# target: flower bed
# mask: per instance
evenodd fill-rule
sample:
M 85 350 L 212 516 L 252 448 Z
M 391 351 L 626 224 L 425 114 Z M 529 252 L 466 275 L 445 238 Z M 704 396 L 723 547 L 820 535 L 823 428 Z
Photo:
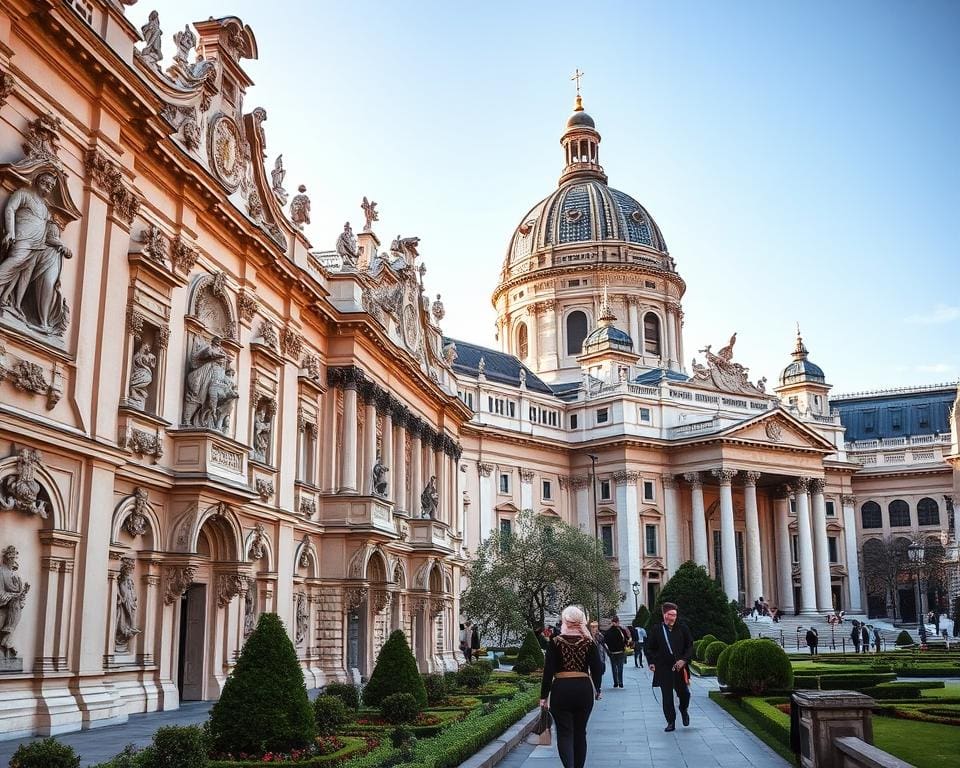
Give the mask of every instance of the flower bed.
M 330 768 L 341 765 L 347 760 L 367 753 L 377 748 L 380 744 L 380 740 L 372 737 L 347 736 L 318 737 L 317 751 L 309 752 L 305 750 L 287 754 L 269 753 L 259 758 L 250 756 L 238 755 L 231 758 L 222 755 L 220 759 L 211 759 L 208 764 L 208 768 L 250 768 L 267 764 L 278 766 L 296 766 L 296 768 Z

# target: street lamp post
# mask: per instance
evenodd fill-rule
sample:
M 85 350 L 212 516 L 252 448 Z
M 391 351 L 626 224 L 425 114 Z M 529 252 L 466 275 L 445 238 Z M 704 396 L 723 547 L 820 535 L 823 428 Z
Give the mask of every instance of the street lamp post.
M 591 473 L 592 477 L 593 497 L 593 513 L 595 534 L 595 538 L 600 546 L 598 523 L 597 494 L 596 463 L 599 457 L 589 453 L 588 457 L 591 461 L 592 468 Z M 600 618 L 600 601 L 599 574 L 594 574 L 597 579 L 596 588 L 596 612 L 595 619 L 599 624 Z M 601 545 L 601 553 L 603 552 Z
M 632 589 L 635 599 L 635 614 L 637 613 L 639 608 L 638 599 L 641 590 L 641 586 L 638 581 L 634 581 L 632 585 Z
M 920 571 L 925 555 L 925 546 L 917 543 L 910 545 L 907 549 L 909 558 L 915 567 L 916 601 L 915 610 L 915 616 L 918 626 L 920 626 L 922 619 L 921 592 L 920 587 Z

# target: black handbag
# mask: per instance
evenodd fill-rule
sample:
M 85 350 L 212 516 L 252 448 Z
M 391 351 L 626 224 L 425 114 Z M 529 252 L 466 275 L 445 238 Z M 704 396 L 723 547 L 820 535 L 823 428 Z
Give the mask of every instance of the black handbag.
M 552 727 L 553 719 L 547 706 L 541 707 L 539 717 L 533 728 L 532 735 L 528 741 L 536 745 L 550 745 L 552 742 Z

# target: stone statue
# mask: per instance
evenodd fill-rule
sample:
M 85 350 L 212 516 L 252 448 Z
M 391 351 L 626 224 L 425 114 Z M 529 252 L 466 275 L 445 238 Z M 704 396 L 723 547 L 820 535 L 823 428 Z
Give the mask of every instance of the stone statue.
M 432 315 L 436 323 L 442 321 L 445 316 L 445 308 L 441 298 L 441 294 L 438 293 L 435 300 L 432 305 L 431 310 Z
M 527 373 L 525 368 L 521 368 L 519 371 L 519 383 L 522 388 L 526 386 Z
M 390 469 L 382 463 L 380 455 L 378 455 L 372 471 L 373 490 L 375 495 L 382 496 L 387 496 L 387 483 L 386 476 Z
M 438 509 L 439 499 L 436 476 L 432 476 L 421 494 L 421 518 L 435 518 Z
M 368 197 L 364 196 L 361 206 L 365 217 L 365 224 L 362 232 L 372 232 L 372 223 L 379 220 L 379 215 L 376 209 L 377 205 L 377 201 L 368 201 Z
M 485 374 L 485 360 L 482 355 L 477 365 L 478 376 L 481 376 Z
M 20 621 L 21 615 L 30 586 L 28 583 L 24 583 L 16 573 L 19 567 L 18 562 L 18 550 L 13 546 L 8 546 L 3 551 L 0 563 L 0 653 L 3 659 L 9 660 L 17 657 L 17 652 L 11 641 L 11 636 Z
M 271 428 L 271 417 L 265 406 L 257 409 L 254 415 L 254 426 L 253 435 L 254 451 L 255 457 L 261 461 L 266 461 L 269 448 Z
M 254 630 L 256 621 L 255 600 L 255 583 L 251 580 L 248 585 L 244 598 L 244 637 L 248 637 Z
M 296 644 L 301 645 L 305 641 L 308 631 L 308 623 L 309 617 L 305 594 L 301 593 L 297 595 L 296 616 Z
M 10 196 L 4 212 L 2 240 L 0 244 L 0 311 L 8 311 L 43 334 L 62 336 L 66 328 L 68 309 L 60 290 L 60 278 L 63 259 L 72 257 L 72 252 L 60 240 L 60 227 L 51 214 L 46 201 L 57 186 L 57 178 L 53 173 L 41 172 L 33 180 L 31 187 L 21 187 Z
M 133 357 L 132 370 L 128 395 L 128 403 L 138 408 L 144 408 L 148 393 L 148 389 L 153 380 L 153 370 L 157 364 L 156 356 L 151 351 L 151 346 L 142 342 Z
M 154 10 L 150 12 L 147 23 L 141 27 L 141 32 L 145 42 L 145 46 L 139 53 L 140 57 L 149 65 L 157 67 L 159 62 L 162 58 L 162 31 L 160 27 L 158 11 Z
M 196 47 L 197 41 L 196 36 L 190 28 L 190 25 L 185 25 L 184 30 L 174 34 L 173 39 L 177 48 L 177 52 L 174 57 L 174 61 L 179 64 L 185 69 L 188 67 L 188 57 L 191 50 Z
M 288 194 L 284 188 L 283 184 L 287 171 L 283 168 L 282 153 L 276 159 L 274 167 L 271 173 L 271 179 L 272 191 L 277 198 L 281 205 L 287 204 Z
M 353 233 L 350 223 L 346 221 L 343 231 L 338 238 L 336 244 L 336 252 L 343 260 L 344 265 L 355 265 L 359 256 L 359 252 L 357 240 Z
M 290 204 L 290 215 L 291 221 L 298 229 L 302 230 L 306 224 L 310 224 L 310 215 L 311 205 L 309 197 L 306 194 L 306 186 L 301 184 L 298 188 L 298 194 L 294 196 Z
M 135 563 L 133 558 L 126 557 L 121 560 L 121 568 L 118 576 L 117 593 L 117 615 L 115 639 L 117 652 L 126 652 L 130 639 L 142 631 L 136 626 L 137 616 L 137 598 L 135 584 L 132 575 Z
M 229 426 L 229 416 L 233 403 L 239 396 L 233 378 L 233 370 L 226 367 L 227 353 L 222 349 L 220 337 L 214 337 L 209 344 L 198 338 L 188 359 L 188 369 L 184 399 L 183 426 L 193 426 L 219 430 L 224 433 Z
M 15 510 L 28 514 L 36 514 L 45 520 L 48 516 L 46 502 L 40 498 L 41 487 L 35 478 L 37 470 L 41 465 L 41 460 L 39 452 L 30 448 L 21 448 L 18 453 L 16 464 L 16 473 L 8 476 L 0 483 L 0 509 L 7 510 Z
M 451 341 L 444 342 L 443 351 L 443 356 L 445 361 L 448 366 L 452 366 L 458 357 L 458 354 L 455 342 Z

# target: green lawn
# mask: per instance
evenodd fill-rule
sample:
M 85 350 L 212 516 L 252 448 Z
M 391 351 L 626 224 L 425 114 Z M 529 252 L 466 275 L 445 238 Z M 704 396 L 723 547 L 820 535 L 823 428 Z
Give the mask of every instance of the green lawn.
M 925 698 L 960 698 L 960 682 L 949 682 L 941 689 L 921 690 L 921 696 Z
M 955 765 L 960 748 L 960 728 L 949 725 L 921 722 L 888 717 L 874 717 L 872 721 L 873 725 L 875 746 L 896 756 L 919 768 L 942 768 L 949 765 Z

